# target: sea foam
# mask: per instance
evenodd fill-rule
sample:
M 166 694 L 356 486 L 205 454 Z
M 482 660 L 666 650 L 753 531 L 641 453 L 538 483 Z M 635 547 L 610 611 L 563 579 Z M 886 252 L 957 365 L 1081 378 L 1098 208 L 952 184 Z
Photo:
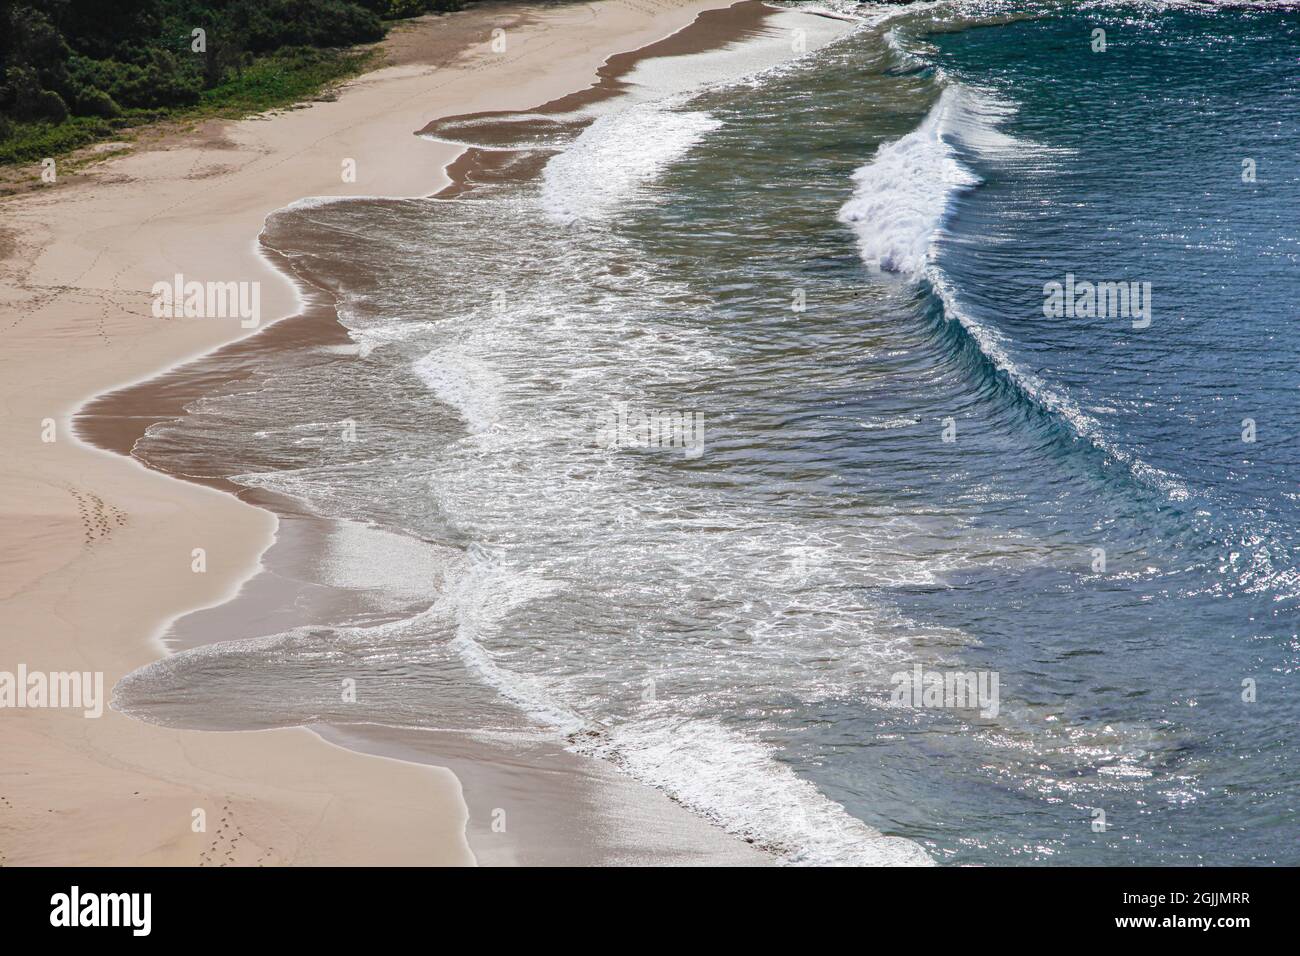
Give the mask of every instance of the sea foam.
M 840 208 L 839 219 L 855 231 L 862 260 L 873 268 L 919 280 L 930 260 L 934 241 L 956 195 L 979 184 L 980 178 L 959 160 L 954 140 L 981 152 L 1005 149 L 1014 141 L 997 131 L 996 125 L 1009 111 L 1007 106 L 958 84 L 947 86 L 918 129 L 880 147 L 873 158 L 853 173 L 854 195 Z
M 549 161 L 543 174 L 542 204 L 552 218 L 564 224 L 600 218 L 613 213 L 673 163 L 679 160 L 709 132 L 720 127 L 722 122 L 706 112 L 673 110 L 670 102 L 661 101 L 641 104 L 596 120 L 576 139 L 572 146 Z

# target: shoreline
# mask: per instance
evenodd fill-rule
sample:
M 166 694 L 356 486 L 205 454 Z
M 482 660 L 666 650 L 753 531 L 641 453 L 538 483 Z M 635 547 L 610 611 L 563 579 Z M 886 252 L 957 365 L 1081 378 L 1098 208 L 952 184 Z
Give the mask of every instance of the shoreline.
M 452 733 L 386 726 L 362 720 L 308 725 L 313 731 L 352 750 L 436 766 L 453 766 L 469 808 L 469 845 L 480 863 L 605 864 L 614 861 L 751 865 L 769 860 L 653 790 L 598 761 L 569 752 L 556 741 L 522 739 L 507 745 L 467 731 Z M 204 460 L 201 469 L 183 475 L 164 458 L 147 466 L 225 491 L 277 515 L 276 539 L 262 556 L 259 568 L 231 601 L 185 614 L 169 627 L 167 648 L 173 653 L 310 626 L 327 626 L 358 606 L 356 592 L 322 583 L 314 557 L 327 552 L 345 522 L 315 514 L 297 499 L 230 481 L 239 465 L 224 459 Z M 131 388 L 108 393 L 85 405 L 75 420 L 80 433 L 95 444 L 127 455 L 148 426 L 185 417 L 184 406 L 267 367 L 293 368 L 292 353 L 352 344 L 337 312 L 337 273 L 320 274 L 295 264 L 297 257 L 271 246 L 263 230 L 259 250 L 297 287 L 303 306 L 299 313 Z M 627 74 L 644 59 L 701 52 L 754 35 L 778 9 L 756 0 L 734 2 L 729 6 L 705 11 L 670 36 L 608 59 L 591 87 L 525 110 L 528 114 L 571 110 L 574 104 L 613 97 L 609 76 Z M 432 198 L 472 197 L 474 187 L 456 181 L 452 169 L 477 150 L 458 146 L 462 153 L 443 170 L 453 180 Z M 504 841 L 488 824 L 503 795 L 511 794 L 510 839 Z M 605 808 L 614 806 L 635 819 L 641 846 L 627 845 L 625 819 L 615 820 Z M 525 162 L 507 166 L 513 180 L 537 173 L 541 166 Z M 450 120 L 440 117 L 420 131 L 422 135 Z M 547 796 L 523 795 L 523 783 Z M 348 202 L 385 201 L 356 196 Z M 571 832 L 562 845 L 554 836 Z
M 384 182 L 395 194 L 431 195 L 461 149 L 411 136 L 419 113 L 438 115 L 435 91 L 460 82 L 481 111 L 530 105 L 511 98 L 522 87 L 557 98 L 608 58 L 608 44 L 641 47 L 681 28 L 718 2 L 683 2 L 650 15 L 613 0 L 597 8 L 478 7 L 450 17 L 423 18 L 405 32 L 455 44 L 507 18 L 513 55 L 500 64 L 468 45 L 455 52 L 451 80 L 429 87 L 430 70 L 410 63 L 386 67 L 346 84 L 337 101 L 234 123 L 209 123 L 193 144 L 121 155 L 70 185 L 6 200 L 15 220 L 39 235 L 34 245 L 17 240 L 3 267 L 7 419 L 0 440 L 18 453 L 0 475 L 7 542 L 0 588 L 20 637 L 4 656 L 32 667 L 102 669 L 108 686 L 157 657 L 149 648 L 179 617 L 225 604 L 255 577 L 277 533 L 273 513 L 209 486 L 175 481 L 132 460 L 65 436 L 70 424 L 105 395 L 171 374 L 197 359 L 287 325 L 306 299 L 240 231 L 258 209 L 278 209 L 302 195 L 348 195 L 334 168 L 302 170 L 321 152 L 358 159 L 359 182 Z M 5 817 L 0 863 L 196 864 L 357 863 L 472 863 L 461 783 L 446 769 L 343 749 L 300 727 L 232 734 L 169 730 L 108 711 L 94 723 L 51 710 L 7 712 L 5 791 L 17 808 Z M 269 321 L 251 335 L 230 320 L 151 323 L 145 290 L 170 268 L 192 275 L 251 275 L 266 281 Z M 190 827 L 196 808 L 222 809 L 217 839 Z M 496 89 L 486 91 L 473 74 L 494 65 L 508 75 Z M 190 544 L 205 543 L 206 574 L 192 572 Z M 217 248 L 246 268 L 211 272 Z M 37 425 L 55 421 L 55 442 L 39 442 Z M 150 610 L 141 609 L 140 593 L 161 598 Z M 590 42 L 593 15 L 603 39 L 604 47 Z M 59 383 L 49 382 L 51 361 L 60 362 Z M 430 158 L 440 172 L 432 176 L 417 158 Z M 82 842 L 66 839 L 72 825 Z

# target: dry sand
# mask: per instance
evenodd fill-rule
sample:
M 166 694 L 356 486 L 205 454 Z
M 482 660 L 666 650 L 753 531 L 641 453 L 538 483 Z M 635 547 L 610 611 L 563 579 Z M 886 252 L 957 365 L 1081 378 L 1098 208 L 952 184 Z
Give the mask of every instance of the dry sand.
M 562 8 L 491 5 L 404 25 L 386 44 L 394 64 L 350 82 L 336 100 L 237 123 L 211 122 L 193 133 L 124 153 L 66 181 L 4 200 L 0 242 L 0 451 L 0 671 L 103 671 L 105 687 L 164 653 L 158 636 L 177 615 L 231 598 L 274 538 L 276 517 L 215 489 L 176 480 L 76 440 L 69 425 L 77 408 L 98 394 L 147 378 L 250 333 L 235 319 L 156 319 L 150 314 L 150 287 L 178 272 L 199 280 L 260 280 L 263 324 L 297 311 L 298 293 L 257 251 L 256 238 L 266 213 L 308 195 L 430 195 L 450 183 L 443 170 L 457 150 L 411 135 L 440 116 L 530 107 L 586 87 L 609 55 L 643 47 L 682 27 L 720 0 L 607 0 Z M 466 838 L 467 811 L 458 779 L 446 769 L 343 749 L 302 728 L 243 733 L 182 732 L 142 723 L 108 710 L 96 720 L 67 709 L 5 709 L 0 712 L 0 864 L 466 864 L 475 861 Z M 716 838 L 722 848 L 713 859 L 753 863 L 758 855 L 694 820 L 678 829 L 685 851 Z M 345 184 L 339 172 L 344 159 L 356 160 L 357 182 Z M 506 29 L 505 53 L 488 45 L 495 27 Z M 207 572 L 193 573 L 192 550 L 205 549 Z M 206 831 L 195 830 L 195 810 L 206 812 Z M 41 440 L 52 421 L 56 440 Z

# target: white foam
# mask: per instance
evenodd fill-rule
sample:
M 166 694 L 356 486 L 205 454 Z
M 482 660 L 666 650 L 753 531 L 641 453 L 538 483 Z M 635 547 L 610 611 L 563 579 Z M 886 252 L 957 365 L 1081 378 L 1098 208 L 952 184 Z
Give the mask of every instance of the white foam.
M 896 417 L 892 418 L 874 421 L 858 421 L 859 426 L 868 430 L 877 430 L 896 429 L 913 427 L 920 424 L 920 419 L 912 417 Z
M 887 837 L 856 818 L 776 758 L 772 748 L 715 720 L 651 713 L 622 723 L 590 719 L 567 705 L 545 679 L 502 666 L 485 646 L 495 628 L 521 606 L 553 594 L 562 586 L 533 573 L 517 571 L 484 555 L 470 553 L 451 576 L 451 584 L 439 606 L 453 610 L 458 626 L 450 646 L 470 671 L 533 719 L 569 738 L 569 750 L 613 763 L 631 776 L 662 791 L 729 832 L 770 850 L 784 863 L 800 865 L 931 865 L 933 861 L 921 846 L 903 837 Z
M 465 556 L 457 570 L 444 598 L 439 604 L 453 611 L 456 621 L 456 635 L 449 645 L 473 674 L 536 721 L 563 734 L 576 733 L 588 724 L 586 720 L 554 698 L 542 680 L 502 668 L 480 640 L 514 610 L 555 590 L 557 586 L 536 575 L 515 571 L 487 558 L 472 553 Z
M 933 865 L 933 861 L 921 846 L 906 838 L 886 836 L 852 816 L 787 765 L 776 760 L 769 746 L 710 719 L 685 719 L 675 716 L 650 716 L 612 727 L 608 732 L 579 743 L 575 749 L 610 761 L 635 777 L 669 793 L 679 802 L 725 829 L 775 852 L 783 863 L 803 865 Z
M 681 158 L 709 132 L 723 125 L 706 112 L 675 111 L 668 102 L 644 103 L 598 119 L 583 131 L 571 147 L 552 159 L 544 169 L 542 200 L 548 215 L 562 223 L 599 218 L 612 213 L 670 165 Z
M 705 112 L 682 111 L 675 108 L 699 91 L 756 79 L 799 59 L 792 38 L 800 36 L 805 52 L 812 52 L 848 34 L 849 23 L 809 15 L 800 10 L 781 10 L 769 16 L 764 33 L 699 54 L 650 58 L 639 62 L 624 80 L 630 92 L 610 103 L 593 108 L 599 117 L 566 150 L 550 160 L 543 174 L 543 203 L 550 216 L 562 223 L 596 219 L 612 214 L 672 164 L 686 155 L 705 135 L 721 126 L 721 121 Z
M 920 279 L 931 257 L 934 238 L 948 210 L 951 200 L 961 190 L 978 184 L 979 178 L 959 162 L 953 148 L 945 138 L 958 112 L 964 109 L 962 88 L 956 85 L 946 88 L 921 125 L 911 133 L 880 147 L 872 160 L 853 173 L 854 195 L 840 208 L 839 219 L 854 229 L 861 258 L 872 268 Z
M 503 384 L 500 374 L 482 359 L 461 348 L 453 346 L 431 353 L 416 364 L 414 370 L 439 399 L 459 412 L 471 434 L 480 434 L 489 432 L 500 416 L 500 395 Z
M 386 325 L 376 324 L 362 326 L 346 323 L 348 317 L 341 308 L 340 314 L 348 328 L 348 332 L 355 345 L 341 347 L 354 350 L 359 357 L 364 358 L 377 348 L 426 336 L 440 326 L 436 322 L 402 321 Z
M 924 65 L 924 61 L 905 45 L 899 32 L 898 28 L 891 28 L 884 33 L 884 41 L 901 65 L 910 68 L 920 67 Z

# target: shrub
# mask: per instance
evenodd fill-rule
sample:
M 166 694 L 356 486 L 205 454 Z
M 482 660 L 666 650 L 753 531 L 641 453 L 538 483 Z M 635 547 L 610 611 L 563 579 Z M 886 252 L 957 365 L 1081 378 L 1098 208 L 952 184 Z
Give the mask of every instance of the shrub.
M 401 19 L 419 16 L 431 5 L 429 0 L 355 0 L 359 5 L 385 20 Z
M 11 66 L 5 72 L 4 81 L 0 86 L 0 105 L 7 114 L 18 120 L 29 121 L 47 120 L 55 123 L 60 122 L 67 117 L 68 111 L 65 102 L 55 91 L 42 89 L 35 70 L 26 66 Z
M 266 53 L 287 46 L 335 47 L 380 40 L 385 33 L 379 18 L 371 11 L 341 0 L 265 0 L 254 5 L 243 6 L 232 12 L 244 34 L 246 50 L 256 53 Z
M 190 105 L 198 102 L 201 80 L 194 65 L 181 60 L 167 50 L 153 48 L 142 66 L 113 60 L 93 60 L 74 56 L 68 67 L 73 84 L 80 90 L 100 90 L 115 103 L 132 108 L 153 108 Z
M 399 19 L 419 16 L 424 12 L 426 5 L 425 0 L 388 0 L 383 11 L 374 11 L 386 19 Z
M 73 112 L 77 115 L 110 118 L 120 115 L 121 111 L 116 102 L 106 93 L 100 89 L 86 88 L 79 91 L 74 99 Z

